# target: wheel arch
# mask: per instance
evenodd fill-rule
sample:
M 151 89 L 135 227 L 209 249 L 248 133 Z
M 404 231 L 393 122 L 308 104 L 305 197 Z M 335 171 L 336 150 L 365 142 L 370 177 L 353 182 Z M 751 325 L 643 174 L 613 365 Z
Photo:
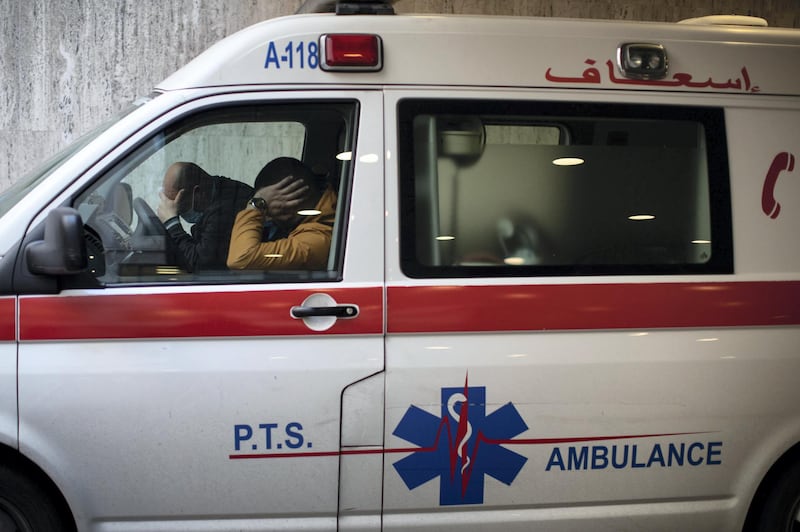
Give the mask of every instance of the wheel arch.
M 770 468 L 762 479 L 758 486 L 750 503 L 743 528 L 744 532 L 755 530 L 756 525 L 759 520 L 766 501 L 771 491 L 778 481 L 781 475 L 791 464 L 800 463 L 800 442 L 797 442 L 785 452 L 778 459 Z
M 43 489 L 51 497 L 59 513 L 62 517 L 70 530 L 77 530 L 74 516 L 63 494 L 54 481 L 36 464 L 17 450 L 5 445 L 0 444 L 0 463 L 4 464 L 24 475 Z

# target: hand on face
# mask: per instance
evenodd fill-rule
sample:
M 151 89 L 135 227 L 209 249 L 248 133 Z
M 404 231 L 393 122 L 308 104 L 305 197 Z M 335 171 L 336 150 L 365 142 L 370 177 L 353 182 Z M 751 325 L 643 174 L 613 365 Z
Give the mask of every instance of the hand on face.
M 178 215 L 180 202 L 185 191 L 185 189 L 180 189 L 175 195 L 173 199 L 170 199 L 163 190 L 159 191 L 160 202 L 157 209 L 157 215 L 162 222 L 162 223 Z
M 256 191 L 254 195 L 263 198 L 267 203 L 267 211 L 269 215 L 273 220 L 281 222 L 287 222 L 293 219 L 297 216 L 297 211 L 308 197 L 310 191 L 310 187 L 304 183 L 303 179 L 298 179 L 291 175 L 274 184 L 263 187 Z

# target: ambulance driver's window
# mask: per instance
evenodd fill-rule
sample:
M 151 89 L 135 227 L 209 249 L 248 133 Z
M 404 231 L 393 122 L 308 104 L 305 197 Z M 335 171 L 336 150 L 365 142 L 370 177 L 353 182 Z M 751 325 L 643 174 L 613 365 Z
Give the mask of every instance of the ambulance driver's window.
M 237 105 L 199 111 L 174 122 L 139 146 L 78 197 L 74 204 L 84 219 L 91 271 L 100 285 L 171 283 L 215 283 L 337 280 L 340 276 L 341 249 L 331 242 L 344 242 L 338 235 L 350 172 L 349 158 L 340 156 L 353 151 L 355 103 L 338 101 L 259 105 Z
M 401 260 L 404 271 L 412 277 L 725 273 L 732 272 L 730 212 L 723 112 L 719 109 L 543 102 L 404 100 L 399 105 L 401 204 Z

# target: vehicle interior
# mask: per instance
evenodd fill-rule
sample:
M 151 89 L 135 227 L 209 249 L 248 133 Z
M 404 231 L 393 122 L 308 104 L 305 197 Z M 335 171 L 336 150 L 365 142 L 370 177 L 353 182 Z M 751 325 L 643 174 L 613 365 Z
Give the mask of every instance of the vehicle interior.
M 74 205 L 84 220 L 91 272 L 101 285 L 164 282 L 230 282 L 281 279 L 333 280 L 340 276 L 342 252 L 339 246 L 350 174 L 350 155 L 354 149 L 354 121 L 355 105 L 351 102 L 306 102 L 280 105 L 242 105 L 221 107 L 196 113 L 170 125 L 146 141 L 78 197 Z M 174 243 L 156 214 L 164 173 L 171 163 L 182 161 L 194 162 L 209 174 L 224 176 L 252 186 L 257 174 L 266 163 L 279 156 L 295 157 L 305 163 L 319 180 L 336 191 L 338 198 L 333 240 L 326 271 L 256 271 L 205 270 L 189 272 L 178 265 Z M 181 219 L 185 231 L 191 235 L 192 225 Z
M 404 264 L 431 274 L 468 275 L 472 268 L 495 268 L 499 274 L 523 267 L 536 274 L 593 271 L 673 270 L 706 265 L 712 258 L 712 207 L 706 125 L 700 120 L 668 117 L 614 116 L 607 112 L 597 116 L 564 107 L 564 113 L 527 114 L 531 111 L 497 113 L 491 108 L 458 114 L 431 113 L 427 112 L 408 113 L 402 135 L 413 151 L 413 166 L 407 165 L 403 201 L 413 206 L 414 218 L 405 225 L 408 236 L 413 226 L 414 239 L 405 238 Z

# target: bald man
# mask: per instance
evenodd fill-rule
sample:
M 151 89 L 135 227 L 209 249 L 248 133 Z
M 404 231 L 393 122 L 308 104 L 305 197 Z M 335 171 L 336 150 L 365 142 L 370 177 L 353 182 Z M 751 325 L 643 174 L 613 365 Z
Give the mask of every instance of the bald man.
M 226 262 L 231 233 L 236 213 L 245 207 L 254 190 L 246 184 L 220 176 L 211 176 L 196 164 L 185 162 L 176 162 L 170 166 L 164 176 L 157 214 L 175 244 L 178 266 L 188 271 L 227 269 Z M 189 234 L 184 230 L 179 217 L 192 225 Z

